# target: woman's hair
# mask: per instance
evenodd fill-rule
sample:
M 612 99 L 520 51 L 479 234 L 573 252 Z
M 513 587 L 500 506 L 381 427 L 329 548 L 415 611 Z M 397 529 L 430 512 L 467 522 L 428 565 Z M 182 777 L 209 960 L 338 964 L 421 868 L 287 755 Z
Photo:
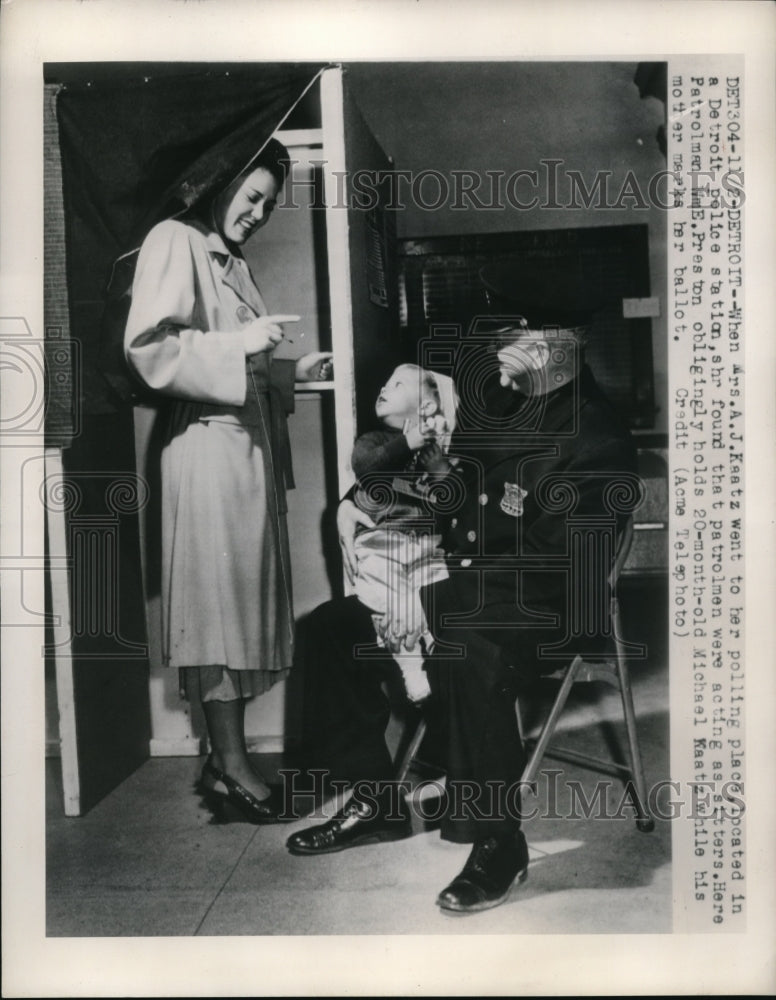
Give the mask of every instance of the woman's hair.
M 271 138 L 260 152 L 249 164 L 244 173 L 252 172 L 259 168 L 264 168 L 273 176 L 279 187 L 283 186 L 290 170 L 290 160 L 288 151 L 284 145 L 276 139 Z

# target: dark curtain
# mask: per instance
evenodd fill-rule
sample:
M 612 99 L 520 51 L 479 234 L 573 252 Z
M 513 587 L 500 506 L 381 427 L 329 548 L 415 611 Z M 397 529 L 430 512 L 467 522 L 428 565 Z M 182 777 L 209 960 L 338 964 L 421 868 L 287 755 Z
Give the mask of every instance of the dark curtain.
M 320 65 L 266 65 L 223 68 L 191 67 L 172 73 L 170 67 L 119 70 L 114 64 L 108 77 L 96 68 L 90 80 L 87 67 L 81 80 L 64 84 L 57 99 L 66 225 L 67 278 L 72 336 L 79 342 L 82 366 L 80 416 L 113 411 L 122 399 L 132 398 L 122 381 L 125 373 L 117 339 L 119 317 L 108 317 L 109 330 L 101 331 L 107 288 L 112 276 L 118 296 L 131 284 L 132 258 L 114 271 L 115 260 L 138 247 L 153 224 L 226 185 L 264 144 L 321 69 Z

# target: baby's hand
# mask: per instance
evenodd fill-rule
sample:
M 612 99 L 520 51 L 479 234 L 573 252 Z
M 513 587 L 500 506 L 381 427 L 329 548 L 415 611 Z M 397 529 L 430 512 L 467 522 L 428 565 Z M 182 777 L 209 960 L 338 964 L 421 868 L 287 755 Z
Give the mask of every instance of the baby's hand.
M 442 434 L 447 430 L 447 422 L 442 414 L 437 413 L 423 418 L 421 425 L 426 439 L 429 440 Z
M 429 416 L 422 416 L 418 424 L 410 424 L 409 422 L 405 425 L 404 432 L 410 450 L 417 450 L 433 440 L 447 429 L 447 423 L 443 416 L 437 414 Z
M 414 451 L 420 449 L 426 443 L 427 437 L 419 424 L 413 424 L 404 428 L 404 434 L 409 448 Z

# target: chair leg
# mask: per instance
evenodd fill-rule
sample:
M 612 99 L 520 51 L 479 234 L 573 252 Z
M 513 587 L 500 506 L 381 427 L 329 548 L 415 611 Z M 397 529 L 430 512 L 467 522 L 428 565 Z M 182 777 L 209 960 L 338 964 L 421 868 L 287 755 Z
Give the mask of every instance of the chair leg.
M 397 774 L 396 781 L 400 783 L 406 780 L 409 770 L 416 755 L 425 736 L 427 727 L 425 720 L 421 719 L 403 757 Z
M 617 638 L 617 671 L 629 747 L 634 806 L 637 812 L 636 826 L 642 832 L 651 832 L 656 824 L 647 807 L 648 800 L 644 773 L 638 738 L 630 677 L 626 661 Z M 615 635 L 619 636 L 618 630 Z M 619 625 L 618 621 L 614 624 Z
M 557 696 L 532 753 L 522 773 L 521 780 L 524 784 L 532 784 L 535 780 L 540 762 L 554 734 L 555 728 L 569 695 L 579 669 L 583 662 L 581 657 L 577 656 L 567 670 Z

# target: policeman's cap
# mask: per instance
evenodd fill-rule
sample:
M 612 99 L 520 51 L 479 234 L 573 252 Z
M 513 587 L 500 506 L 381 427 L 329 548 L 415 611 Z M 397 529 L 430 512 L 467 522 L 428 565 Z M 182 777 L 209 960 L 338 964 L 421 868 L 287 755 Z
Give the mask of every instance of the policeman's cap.
M 526 267 L 515 261 L 499 261 L 488 264 L 480 270 L 480 279 L 487 293 L 491 311 L 503 317 L 515 316 L 514 329 L 542 330 L 549 328 L 572 329 L 589 327 L 594 315 L 604 304 L 601 298 L 577 272 L 562 267 L 541 269 Z M 503 320 L 498 326 L 504 327 Z

